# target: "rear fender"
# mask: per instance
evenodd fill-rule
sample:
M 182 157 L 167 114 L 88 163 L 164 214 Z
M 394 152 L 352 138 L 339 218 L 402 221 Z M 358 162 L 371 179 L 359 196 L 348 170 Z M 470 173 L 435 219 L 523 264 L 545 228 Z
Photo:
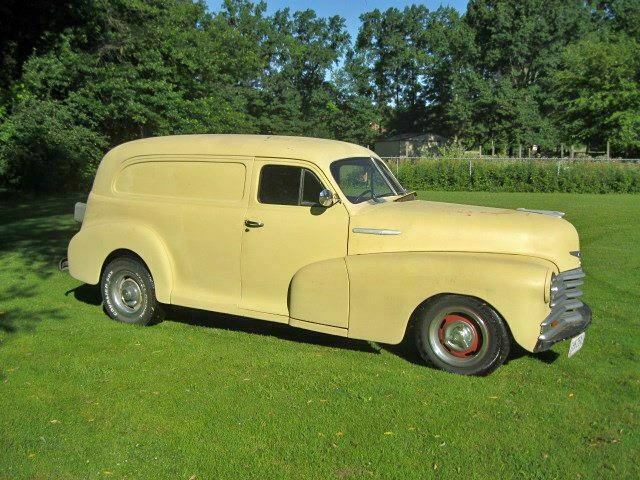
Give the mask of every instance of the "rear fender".
M 171 259 L 163 243 L 157 234 L 151 229 L 142 225 L 134 225 L 124 222 L 111 222 L 83 227 L 72 239 L 68 248 L 69 272 L 71 276 L 88 284 L 96 284 L 100 281 L 100 277 L 105 261 L 111 253 L 121 249 L 129 250 L 141 257 L 149 269 L 154 280 L 157 299 L 161 302 L 169 304 L 173 285 L 172 267 Z

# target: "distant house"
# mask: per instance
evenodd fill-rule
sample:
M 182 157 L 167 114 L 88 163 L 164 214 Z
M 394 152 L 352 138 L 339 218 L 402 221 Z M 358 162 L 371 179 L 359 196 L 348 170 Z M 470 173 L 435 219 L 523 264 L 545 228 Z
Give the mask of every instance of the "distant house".
M 382 157 L 414 157 L 419 156 L 429 150 L 434 150 L 446 143 L 446 139 L 440 135 L 429 133 L 420 134 L 416 133 L 405 133 L 391 136 L 385 139 L 380 140 L 375 143 L 374 149 L 377 154 Z

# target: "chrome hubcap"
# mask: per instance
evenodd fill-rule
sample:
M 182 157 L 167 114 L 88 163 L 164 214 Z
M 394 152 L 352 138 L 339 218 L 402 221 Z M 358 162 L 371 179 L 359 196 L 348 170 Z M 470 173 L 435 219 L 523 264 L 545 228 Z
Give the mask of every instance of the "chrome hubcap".
M 122 282 L 120 288 L 120 294 L 122 302 L 130 309 L 134 309 L 140 303 L 141 299 L 141 294 L 139 286 L 133 279 L 129 278 L 125 278 Z
M 128 316 L 138 313 L 143 306 L 144 301 L 143 297 L 142 288 L 135 278 L 132 272 L 126 271 L 120 271 L 115 274 L 110 283 L 109 288 L 109 295 L 114 305 L 121 314 Z
M 474 333 L 471 327 L 467 324 L 461 321 L 456 321 L 447 325 L 447 326 L 444 330 L 444 344 L 449 348 L 458 351 L 462 351 L 469 350 L 472 345 Z
M 446 309 L 436 312 L 426 334 L 432 350 L 442 361 L 455 366 L 467 366 L 473 364 L 481 359 L 487 351 L 489 334 L 485 322 L 474 310 L 461 306 L 453 311 Z

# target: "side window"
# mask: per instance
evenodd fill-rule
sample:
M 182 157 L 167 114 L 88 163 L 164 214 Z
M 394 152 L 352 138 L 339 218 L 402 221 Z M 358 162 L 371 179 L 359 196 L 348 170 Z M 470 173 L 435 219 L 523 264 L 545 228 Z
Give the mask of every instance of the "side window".
M 301 167 L 277 165 L 267 165 L 262 168 L 260 177 L 258 197 L 259 202 L 267 204 L 294 205 L 298 205 L 300 185 Z
M 306 206 L 317 205 L 320 191 L 324 188 L 322 184 L 315 174 L 309 170 L 301 167 L 288 166 L 284 165 L 266 165 L 261 169 L 258 192 L 258 202 L 265 204 L 292 205 L 302 205 Z
M 302 187 L 301 205 L 318 205 L 319 195 L 324 188 L 322 184 L 315 174 L 309 170 L 303 168 Z

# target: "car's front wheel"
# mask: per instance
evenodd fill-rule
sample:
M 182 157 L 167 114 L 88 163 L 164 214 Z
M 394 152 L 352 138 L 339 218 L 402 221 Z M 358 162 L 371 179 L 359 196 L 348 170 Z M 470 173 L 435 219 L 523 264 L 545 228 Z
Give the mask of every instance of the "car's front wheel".
M 449 372 L 467 375 L 487 375 L 504 363 L 509 353 L 511 341 L 509 333 L 502 319 L 492 307 L 476 298 L 456 295 L 445 295 L 429 303 L 418 311 L 415 326 L 415 340 L 418 351 L 423 359 L 432 365 Z
M 122 256 L 112 260 L 105 266 L 101 280 L 101 289 L 104 308 L 106 312 L 112 319 L 126 323 L 140 325 L 146 325 L 158 322 L 162 319 L 163 313 L 162 305 L 156 299 L 154 282 L 151 274 L 143 262 L 133 256 Z

